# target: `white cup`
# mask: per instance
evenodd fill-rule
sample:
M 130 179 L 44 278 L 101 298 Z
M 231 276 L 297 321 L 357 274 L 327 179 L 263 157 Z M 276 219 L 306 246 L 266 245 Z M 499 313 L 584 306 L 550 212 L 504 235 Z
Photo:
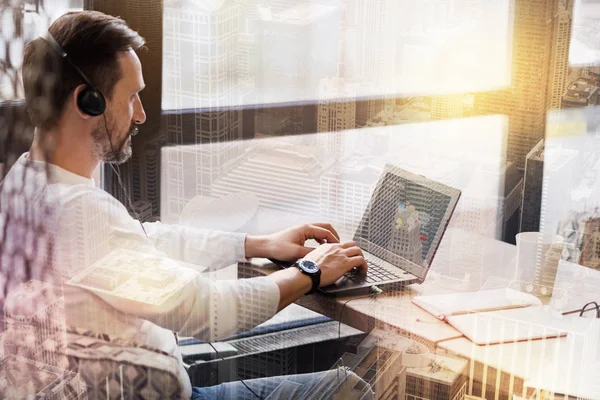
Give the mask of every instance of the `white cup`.
M 548 233 L 534 232 L 523 232 L 516 235 L 517 253 L 517 279 L 523 283 L 529 283 L 542 288 L 543 293 L 540 292 L 541 295 L 550 295 L 553 287 L 557 269 L 561 254 L 563 243 L 563 238 L 558 235 Z

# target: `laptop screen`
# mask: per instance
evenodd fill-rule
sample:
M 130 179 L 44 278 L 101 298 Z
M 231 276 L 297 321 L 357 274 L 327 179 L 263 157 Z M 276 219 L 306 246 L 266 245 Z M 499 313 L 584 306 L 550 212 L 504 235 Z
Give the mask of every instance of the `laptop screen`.
M 460 191 L 392 166 L 387 166 L 375 190 L 356 233 L 355 240 L 363 249 L 395 265 L 400 266 L 420 278 L 424 278 L 460 195 Z

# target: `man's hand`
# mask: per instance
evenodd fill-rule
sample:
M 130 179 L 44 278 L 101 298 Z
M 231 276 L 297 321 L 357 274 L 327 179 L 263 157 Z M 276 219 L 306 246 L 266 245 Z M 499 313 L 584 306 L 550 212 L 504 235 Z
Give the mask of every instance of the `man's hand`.
M 245 246 L 247 258 L 259 257 L 266 258 L 273 258 L 282 261 L 294 261 L 304 257 L 315 249 L 305 246 L 305 242 L 311 238 L 321 244 L 339 242 L 339 235 L 330 224 L 322 223 L 315 223 L 296 226 L 273 234 L 261 236 L 247 235 Z
M 304 257 L 317 263 L 321 270 L 321 286 L 327 286 L 335 282 L 346 273 L 355 267 L 359 268 L 361 273 L 366 273 L 368 268 L 362 252 L 355 242 L 350 242 L 331 244 L 323 244 L 308 254 Z
M 328 243 L 322 244 L 312 251 L 303 257 L 317 263 L 321 270 L 321 277 L 320 286 L 326 286 L 332 284 L 342 276 L 356 266 L 365 273 L 368 268 L 363 256 L 362 252 L 354 242 L 346 242 L 344 243 Z M 269 278 L 276 282 L 280 291 L 280 299 L 278 309 L 279 311 L 309 291 L 312 287 L 312 283 L 311 279 L 297 268 L 289 268 L 277 271 L 269 275 Z

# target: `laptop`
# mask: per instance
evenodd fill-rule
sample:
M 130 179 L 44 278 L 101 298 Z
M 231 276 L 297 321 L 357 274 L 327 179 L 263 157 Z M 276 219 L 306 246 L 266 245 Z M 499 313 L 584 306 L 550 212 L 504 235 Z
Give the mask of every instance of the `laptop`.
M 334 295 L 368 293 L 374 285 L 380 288 L 403 286 L 424 281 L 461 194 L 459 190 L 388 164 L 384 168 L 353 238 L 363 252 L 369 268 L 366 274 L 353 271 L 346 274 L 333 284 L 319 289 L 321 293 Z M 294 264 L 270 260 L 280 267 L 288 267 Z

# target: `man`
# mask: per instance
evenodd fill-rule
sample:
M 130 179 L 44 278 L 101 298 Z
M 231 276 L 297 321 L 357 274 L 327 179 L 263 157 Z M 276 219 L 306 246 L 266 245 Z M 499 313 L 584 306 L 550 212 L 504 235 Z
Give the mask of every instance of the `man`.
M 4 181 L 9 188 L 24 182 L 29 197 L 47 189 L 58 206 L 55 265 L 60 268 L 64 280 L 70 279 L 96 262 L 116 253 L 137 252 L 141 257 L 150 255 L 156 259 L 170 259 L 217 268 L 254 257 L 270 257 L 289 261 L 303 258 L 320 269 L 320 276 L 295 268 L 278 271 L 267 277 L 233 281 L 211 281 L 196 273 L 156 306 L 141 306 L 106 295 L 105 291 L 85 290 L 68 284 L 64 287 L 66 324 L 137 341 L 181 358 L 173 332 L 209 341 L 216 340 L 260 324 L 301 296 L 315 289 L 313 285 L 328 286 L 354 267 L 367 269 L 361 250 L 353 242 L 339 243 L 339 236 L 329 224 L 308 224 L 265 236 L 205 231 L 188 227 L 151 223 L 141 224 L 130 216 L 122 204 L 95 186 L 92 176 L 101 162 L 122 163 L 131 156 L 131 136 L 146 117 L 139 95 L 145 86 L 140 62 L 136 52 L 144 46 L 144 40 L 121 20 L 98 12 L 67 13 L 53 23 L 47 35 L 28 44 L 24 53 L 23 78 L 27 108 L 36 127 L 31 149 L 19 159 Z M 234 396 L 246 388 L 237 383 L 214 388 L 194 389 L 194 396 Z M 192 387 L 181 364 L 180 372 L 185 398 L 192 396 Z M 116 272 L 115 280 L 122 279 L 121 274 L 135 274 L 136 259 L 128 267 Z M 27 167 L 48 173 L 46 181 L 37 175 L 24 179 Z M 250 382 L 263 399 L 270 393 L 266 386 Z M 315 250 L 304 246 L 307 239 L 314 239 L 321 244 Z

